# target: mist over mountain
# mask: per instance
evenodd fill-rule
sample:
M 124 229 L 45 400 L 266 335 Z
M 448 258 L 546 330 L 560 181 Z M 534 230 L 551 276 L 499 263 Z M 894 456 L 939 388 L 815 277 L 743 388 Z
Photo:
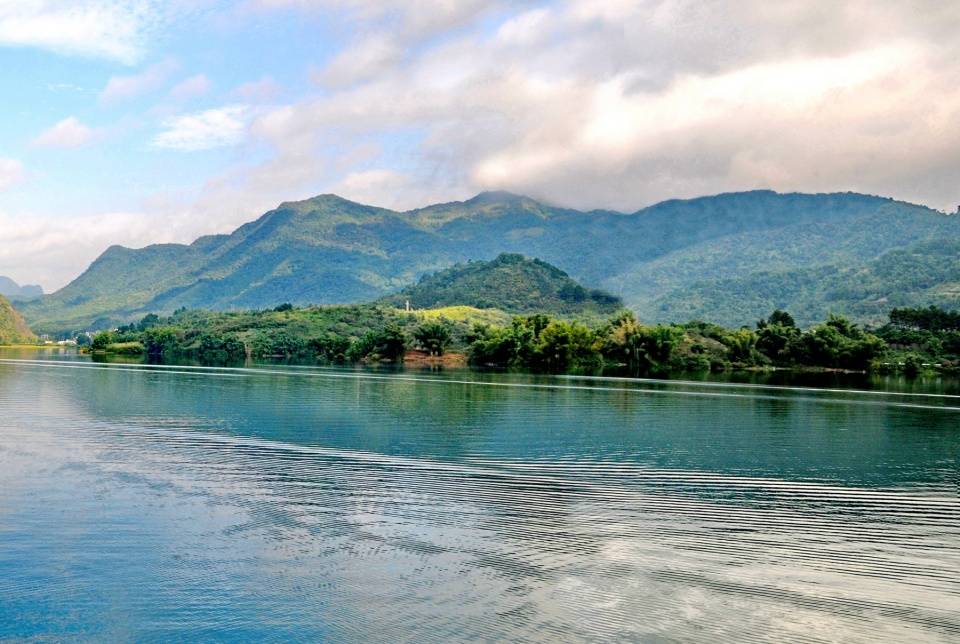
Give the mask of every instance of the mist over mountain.
M 754 191 L 663 202 L 630 214 L 601 210 L 585 212 L 551 206 L 526 197 L 503 192 L 483 193 L 467 201 L 439 204 L 404 212 L 363 205 L 330 194 L 283 204 L 230 234 L 204 237 L 189 245 L 163 244 L 136 250 L 115 246 L 106 250 L 81 276 L 59 291 L 22 307 L 33 328 L 46 331 L 108 326 L 153 312 L 166 313 L 181 307 L 223 309 L 268 307 L 285 301 L 295 304 L 365 302 L 399 291 L 425 275 L 469 260 L 487 260 L 501 253 L 518 253 L 550 263 L 589 288 L 602 288 L 619 297 L 645 321 L 669 321 L 702 318 L 732 325 L 749 324 L 776 308 L 790 309 L 801 324 L 821 318 L 824 311 L 847 313 L 862 321 L 878 321 L 894 303 L 914 303 L 934 297 L 936 303 L 956 305 L 959 276 L 953 264 L 930 268 L 922 258 L 949 257 L 953 243 L 960 239 L 960 218 L 892 199 L 853 193 L 807 194 Z
M 13 300 L 26 300 L 37 299 L 43 295 L 43 290 L 40 286 L 34 285 L 20 285 L 10 278 L 5 276 L 0 276 L 0 295 Z

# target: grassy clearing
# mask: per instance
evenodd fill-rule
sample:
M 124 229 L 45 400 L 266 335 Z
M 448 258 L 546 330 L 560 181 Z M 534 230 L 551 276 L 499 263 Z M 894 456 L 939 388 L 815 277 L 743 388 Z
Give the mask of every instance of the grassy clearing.
M 455 322 L 478 323 L 496 326 L 502 326 L 510 323 L 512 316 L 498 309 L 481 309 L 469 306 L 459 305 L 413 311 L 419 320 L 437 320 L 441 318 Z

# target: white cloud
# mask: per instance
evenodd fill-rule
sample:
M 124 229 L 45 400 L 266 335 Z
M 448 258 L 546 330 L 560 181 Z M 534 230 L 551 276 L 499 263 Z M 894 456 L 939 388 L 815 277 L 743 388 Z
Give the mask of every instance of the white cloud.
M 236 87 L 232 92 L 233 95 L 249 103 L 265 103 L 273 101 L 279 96 L 282 91 L 281 87 L 272 77 L 266 76 L 257 80 L 244 83 Z
M 388 34 L 376 34 L 366 38 L 357 45 L 337 55 L 321 70 L 313 74 L 314 80 L 322 84 L 335 87 L 346 86 L 373 78 L 399 61 L 404 55 L 403 48 L 395 38 Z
M 22 162 L 14 159 L 4 158 L 0 158 L 0 190 L 7 188 L 19 182 L 23 179 L 24 173 Z
M 79 55 L 112 59 L 131 65 L 142 57 L 148 38 L 167 18 L 177 2 L 167 3 L 156 0 L 131 0 L 124 2 L 112 0 L 0 0 L 0 45 L 37 47 L 68 55 Z
M 202 74 L 197 74 L 182 81 L 172 88 L 169 93 L 172 98 L 179 101 L 185 101 L 205 94 L 210 90 L 211 84 L 206 75 Z
M 242 105 L 234 105 L 166 119 L 163 123 L 165 130 L 154 137 L 152 145 L 156 147 L 192 151 L 203 150 L 239 144 L 244 138 L 250 108 Z
M 34 139 L 33 143 L 39 146 L 69 148 L 81 146 L 91 141 L 96 135 L 96 131 L 80 122 L 76 117 L 71 116 L 60 121 L 40 134 Z
M 137 97 L 157 90 L 163 86 L 169 78 L 179 67 L 178 63 L 170 57 L 160 62 L 152 65 L 137 74 L 112 76 L 108 81 L 106 85 L 99 95 L 99 99 L 102 104 L 108 104 Z
M 401 210 L 411 209 L 439 201 L 444 193 L 444 185 L 425 185 L 417 176 L 385 168 L 349 172 L 343 179 L 324 190 L 358 202 Z
M 424 0 L 249 0 L 248 6 L 312 11 L 328 29 L 346 24 L 356 36 L 316 74 L 324 89 L 290 105 L 273 105 L 281 92 L 269 76 L 233 89 L 238 105 L 168 118 L 152 145 L 192 151 L 247 142 L 257 145 L 256 159 L 227 167 L 188 194 L 158 195 L 143 206 L 153 214 L 146 235 L 173 235 L 182 242 L 203 233 L 228 231 L 281 201 L 332 191 L 363 201 L 404 208 L 500 187 L 573 207 L 631 210 L 663 199 L 761 187 L 798 191 L 859 190 L 955 209 L 960 197 L 955 175 L 960 161 L 960 4 L 939 2 L 879 3 L 868 0 L 646 0 L 568 0 L 551 3 Z M 160 81 L 145 82 L 143 73 L 112 84 L 116 98 L 162 89 L 171 71 Z M 99 226 L 101 248 L 125 238 L 120 218 L 115 229 Z M 4 170 L 0 162 L 0 184 L 23 175 L 20 164 Z
M 30 213 L 0 213 L 0 228 L 3 232 L 4 243 L 0 245 L 0 275 L 8 275 L 24 283 L 40 283 L 48 293 L 66 284 L 110 245 L 115 243 L 138 246 L 157 241 L 157 231 L 165 229 L 152 218 L 139 213 L 108 213 L 74 216 L 69 226 L 64 226 L 60 217 Z
M 498 38 L 505 42 L 522 45 L 529 45 L 535 43 L 541 34 L 545 31 L 544 26 L 551 15 L 550 9 L 539 8 L 525 12 L 504 22 L 497 31 Z
M 493 31 L 481 17 L 489 15 L 489 7 L 438 1 L 369 3 L 361 0 L 341 3 L 373 26 L 317 74 L 328 90 L 321 96 L 266 113 L 252 125 L 253 134 L 274 147 L 275 158 L 248 173 L 279 175 L 310 160 L 329 185 L 351 185 L 346 176 L 363 168 L 336 170 L 328 152 L 372 138 L 391 151 L 378 165 L 404 169 L 407 190 L 428 195 L 438 185 L 454 197 L 489 188 L 505 188 L 573 206 L 633 209 L 662 199 L 760 187 L 788 190 L 862 190 L 953 209 L 958 197 L 952 170 L 960 165 L 960 132 L 949 125 L 960 113 L 960 42 L 951 35 L 960 29 L 960 5 L 930 1 L 912 5 L 879 5 L 865 0 L 796 2 L 660 0 L 647 2 L 571 0 L 544 7 L 501 6 L 506 18 Z M 336 1 L 283 3 L 326 10 Z M 323 182 L 315 172 L 304 179 L 304 186 Z

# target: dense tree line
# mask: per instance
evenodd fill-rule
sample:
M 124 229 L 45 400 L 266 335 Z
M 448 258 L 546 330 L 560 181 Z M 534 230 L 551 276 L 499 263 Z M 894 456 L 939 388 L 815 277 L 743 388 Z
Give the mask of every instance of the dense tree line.
M 449 351 L 463 353 L 474 366 L 549 372 L 595 372 L 611 370 L 627 374 L 647 374 L 683 371 L 773 367 L 860 370 L 902 369 L 910 372 L 933 366 L 942 370 L 956 370 L 960 364 L 960 314 L 931 307 L 924 309 L 896 309 L 890 316 L 890 323 L 876 330 L 865 329 L 838 315 L 808 329 L 799 328 L 790 314 L 778 310 L 752 327 L 729 329 L 708 322 L 644 325 L 628 310 L 600 323 L 552 317 L 542 314 L 515 317 L 507 324 L 484 324 L 466 320 L 432 319 L 387 308 L 360 306 L 298 308 L 284 305 L 267 311 L 236 313 L 181 311 L 166 319 L 151 314 L 138 323 L 93 337 L 93 352 L 138 353 L 157 360 L 189 359 L 217 363 L 257 359 L 309 360 L 335 364 L 366 362 L 400 362 L 411 348 L 438 357 Z
M 908 372 L 916 372 L 925 368 L 934 367 L 942 371 L 960 371 L 960 311 L 947 311 L 934 306 L 923 308 L 897 308 L 890 312 L 890 322 L 877 330 L 877 334 L 887 345 L 890 365 Z

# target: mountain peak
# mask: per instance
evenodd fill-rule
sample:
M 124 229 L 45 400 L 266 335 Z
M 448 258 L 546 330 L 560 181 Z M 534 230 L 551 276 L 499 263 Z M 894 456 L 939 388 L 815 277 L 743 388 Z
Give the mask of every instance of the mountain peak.
M 439 308 L 453 306 L 468 306 L 484 309 L 497 309 L 510 313 L 525 313 L 548 312 L 560 314 L 594 313 L 603 315 L 615 313 L 622 305 L 620 299 L 605 292 L 584 287 L 559 268 L 542 260 L 515 253 L 502 253 L 492 260 L 461 263 L 435 273 L 423 276 L 419 282 L 380 301 L 397 306 L 409 304 L 416 308 Z
M 304 210 L 314 210 L 320 208 L 341 207 L 345 206 L 356 207 L 366 207 L 361 204 L 349 200 L 333 193 L 325 193 L 301 200 L 281 202 L 276 210 L 289 209 L 301 211 Z
M 466 201 L 467 204 L 481 204 L 490 203 L 513 202 L 522 200 L 528 198 L 521 195 L 502 190 L 493 190 L 491 191 L 485 191 L 481 192 L 472 198 Z
M 43 295 L 43 291 L 41 287 L 36 285 L 20 285 L 8 277 L 0 276 L 0 296 L 5 296 L 10 298 L 23 300 L 39 298 Z

